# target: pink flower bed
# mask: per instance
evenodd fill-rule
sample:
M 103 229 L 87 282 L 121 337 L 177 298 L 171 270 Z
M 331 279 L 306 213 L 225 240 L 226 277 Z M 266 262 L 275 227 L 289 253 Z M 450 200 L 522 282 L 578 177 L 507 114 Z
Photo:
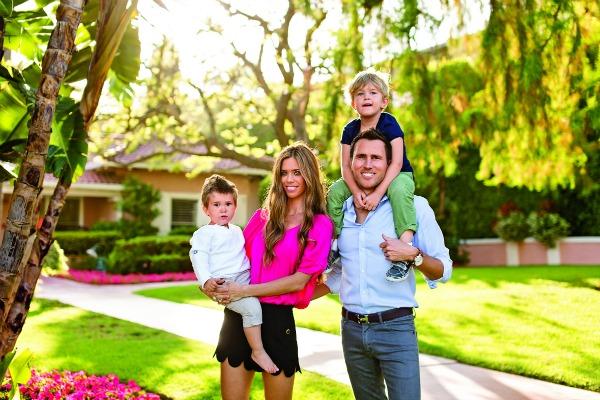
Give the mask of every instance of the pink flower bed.
M 70 269 L 67 274 L 62 274 L 58 276 L 81 282 L 95 284 L 123 284 L 142 283 L 155 282 L 196 280 L 196 275 L 192 272 L 178 272 L 155 274 L 130 274 L 122 275 L 110 274 L 102 271 L 90 270 L 78 270 Z
M 160 400 L 159 395 L 143 391 L 136 382 L 132 381 L 121 383 L 116 375 L 111 374 L 104 376 L 87 375 L 84 371 L 75 372 L 65 371 L 61 372 L 55 371 L 42 373 L 32 370 L 32 375 L 27 384 L 20 387 L 20 392 L 24 399 L 39 400 L 85 400 L 108 399 L 131 400 Z M 10 385 L 3 385 L 2 391 L 10 391 Z

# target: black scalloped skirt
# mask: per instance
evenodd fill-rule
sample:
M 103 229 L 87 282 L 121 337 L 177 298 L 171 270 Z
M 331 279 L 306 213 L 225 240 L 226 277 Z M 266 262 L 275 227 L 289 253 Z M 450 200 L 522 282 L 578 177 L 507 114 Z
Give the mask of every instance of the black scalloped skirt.
M 294 316 L 293 315 L 292 306 L 261 303 L 263 315 L 263 323 L 261 327 L 263 345 L 266 351 L 273 361 L 279 368 L 277 375 L 283 371 L 286 377 L 291 377 L 296 372 L 301 372 L 298 356 L 298 349 Z M 245 369 L 260 372 L 264 371 L 251 359 L 251 350 L 243 331 L 241 315 L 225 308 L 224 313 L 224 321 L 220 333 L 218 344 L 214 354 L 219 362 L 227 360 L 232 367 L 238 367 L 243 361 Z

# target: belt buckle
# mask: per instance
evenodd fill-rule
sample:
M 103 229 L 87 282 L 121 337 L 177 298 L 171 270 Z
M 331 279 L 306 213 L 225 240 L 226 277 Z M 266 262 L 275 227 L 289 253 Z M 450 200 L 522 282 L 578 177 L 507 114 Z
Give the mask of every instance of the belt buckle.
M 369 324 L 369 320 L 368 315 L 359 315 L 358 318 L 358 322 L 361 324 Z

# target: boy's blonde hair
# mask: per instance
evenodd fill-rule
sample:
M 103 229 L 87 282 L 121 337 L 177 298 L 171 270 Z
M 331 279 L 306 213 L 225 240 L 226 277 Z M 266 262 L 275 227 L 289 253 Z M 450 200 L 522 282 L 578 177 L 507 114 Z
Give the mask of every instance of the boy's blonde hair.
M 361 88 L 370 83 L 376 87 L 382 94 L 385 98 L 389 98 L 389 87 L 387 82 L 389 81 L 389 75 L 385 73 L 370 68 L 356 74 L 348 86 L 348 91 L 351 101 L 355 95 Z
M 208 207 L 209 197 L 210 194 L 215 192 L 223 194 L 232 194 L 235 206 L 237 206 L 237 202 L 238 192 L 236 185 L 232 182 L 221 176 L 217 174 L 213 174 L 213 175 L 206 179 L 204 183 L 202 188 L 201 197 L 202 203 L 204 207 Z

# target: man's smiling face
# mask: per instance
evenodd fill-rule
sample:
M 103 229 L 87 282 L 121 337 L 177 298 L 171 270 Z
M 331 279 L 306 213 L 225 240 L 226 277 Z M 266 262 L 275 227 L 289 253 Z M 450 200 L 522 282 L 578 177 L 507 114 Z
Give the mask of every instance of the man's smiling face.
M 388 161 L 386 157 L 385 143 L 380 140 L 374 140 L 360 139 L 355 144 L 351 165 L 351 169 L 355 180 L 359 187 L 367 194 L 373 192 L 383 179 L 388 167 Z

